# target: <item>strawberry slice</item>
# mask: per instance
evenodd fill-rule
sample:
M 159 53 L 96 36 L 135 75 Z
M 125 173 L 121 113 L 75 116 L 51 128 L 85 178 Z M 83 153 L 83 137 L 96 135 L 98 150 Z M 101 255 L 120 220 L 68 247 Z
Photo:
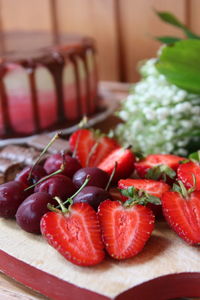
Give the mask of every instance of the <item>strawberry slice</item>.
M 119 147 L 119 146 L 115 140 L 101 134 L 97 131 L 86 129 L 79 129 L 70 136 L 69 143 L 70 147 L 73 153 L 75 151 L 76 158 L 78 159 L 82 166 L 83 167 L 89 166 L 91 167 L 96 166 L 109 154 L 115 149 Z
M 168 191 L 162 196 L 161 201 L 162 201 L 163 213 L 167 221 L 174 231 L 183 239 L 188 243 L 193 245 L 200 244 L 200 191 L 196 191 L 191 193 L 184 198 L 179 192 L 173 191 Z
M 177 170 L 177 175 L 178 179 L 182 181 L 187 188 L 190 188 L 194 186 L 195 184 L 195 189 L 198 190 L 200 190 L 200 165 L 198 162 L 190 161 L 189 162 L 181 164 L 180 165 Z
M 41 224 L 41 231 L 48 243 L 52 246 L 61 254 L 68 260 L 77 265 L 86 266 L 96 265 L 101 262 L 104 258 L 103 244 L 101 239 L 100 228 L 97 216 L 95 211 L 89 204 L 85 203 L 76 203 L 71 205 L 69 211 L 65 213 L 54 212 L 50 212 L 46 214 L 42 217 Z
M 118 186 L 121 189 L 126 189 L 131 186 L 135 187 L 136 189 L 143 190 L 150 194 L 151 195 L 156 197 L 161 198 L 164 192 L 168 191 L 170 188 L 171 187 L 167 184 L 161 181 L 150 180 L 146 179 L 127 179 L 123 180 L 124 179 L 120 180 L 119 179 Z
M 116 169 L 115 172 L 113 179 L 115 181 L 121 178 L 125 178 L 129 176 L 133 172 L 134 166 L 135 157 L 133 153 L 130 149 L 125 149 L 121 147 L 117 149 L 116 149 L 109 154 L 98 166 L 98 168 L 99 168 L 111 175 L 115 167 L 115 163 L 117 163 Z
M 175 172 L 178 167 L 181 160 L 182 162 L 185 158 L 179 156 L 168 154 L 153 154 L 149 155 L 140 161 L 135 163 L 134 165 L 136 170 L 138 174 L 141 178 L 145 178 L 146 175 L 149 169 L 153 168 L 160 165 L 164 165 L 174 170 Z
M 141 251 L 149 238 L 154 227 L 154 216 L 151 210 L 144 206 L 137 204 L 127 207 L 123 206 L 121 202 L 117 201 L 106 200 L 100 204 L 98 211 L 98 215 L 102 231 L 102 235 L 103 239 L 106 249 L 110 256 L 114 258 L 119 260 L 133 257 Z

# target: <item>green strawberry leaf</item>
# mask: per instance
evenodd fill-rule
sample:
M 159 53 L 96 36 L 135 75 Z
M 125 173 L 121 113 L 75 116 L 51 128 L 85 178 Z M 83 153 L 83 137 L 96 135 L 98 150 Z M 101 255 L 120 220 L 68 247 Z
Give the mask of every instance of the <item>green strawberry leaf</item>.
M 166 165 L 162 164 L 149 169 L 145 177 L 148 179 L 150 179 L 157 180 L 161 178 L 165 181 L 166 181 L 167 177 L 171 177 L 169 178 L 174 179 L 176 175 L 176 172 L 172 169 Z
M 189 159 L 192 160 L 199 162 L 200 162 L 200 149 L 199 151 L 192 153 L 189 155 Z
M 157 197 L 151 195 L 146 192 L 147 191 L 137 189 L 133 187 L 129 187 L 129 188 L 125 190 L 121 190 L 122 195 L 123 195 L 129 198 L 124 202 L 124 207 L 129 207 L 136 204 L 145 205 L 147 205 L 147 203 L 152 203 L 156 205 L 160 205 L 161 203 L 160 199 Z M 131 195 L 132 192 L 132 197 Z M 130 189 L 131 188 L 133 189 Z
M 156 62 L 156 67 L 160 73 L 165 75 L 168 81 L 175 85 L 192 93 L 200 94 L 200 54 L 199 56 L 200 50 L 200 40 L 181 40 L 172 45 L 164 47 L 162 51 L 161 55 L 157 63 Z
M 161 37 L 156 37 L 155 39 L 165 44 L 172 44 L 182 39 L 174 37 L 168 36 L 159 36 Z
M 161 205 L 161 202 L 160 198 L 153 196 L 148 194 L 148 202 L 149 202 L 155 205 Z

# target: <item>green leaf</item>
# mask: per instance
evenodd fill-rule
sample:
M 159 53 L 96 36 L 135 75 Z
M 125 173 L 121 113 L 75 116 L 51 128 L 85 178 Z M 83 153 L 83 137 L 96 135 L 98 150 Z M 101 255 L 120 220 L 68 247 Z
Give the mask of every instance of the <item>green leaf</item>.
M 181 22 L 171 13 L 167 12 L 162 12 L 156 11 L 156 13 L 160 18 L 161 20 L 165 22 L 181 29 L 182 29 L 186 36 L 191 39 L 200 39 L 200 36 L 199 36 L 192 32 Z
M 161 37 L 156 37 L 156 41 L 157 40 L 165 44 L 172 44 L 182 39 L 174 37 L 168 36 L 163 36 Z
M 198 151 L 193 153 L 189 155 L 189 159 L 192 160 L 194 160 L 200 162 L 200 150 Z
M 153 203 L 155 205 L 161 205 L 161 202 L 160 198 L 150 195 L 148 195 L 148 202 Z
M 161 55 L 156 65 L 157 70 L 162 74 L 164 74 L 169 82 L 176 85 L 181 88 L 186 90 L 192 93 L 200 94 L 200 40 L 181 40 L 172 45 L 164 47 L 162 51 Z
M 150 179 L 157 180 L 161 178 L 165 181 L 167 176 L 173 179 L 176 175 L 176 172 L 172 169 L 166 165 L 162 164 L 153 167 L 148 170 L 146 175 L 145 178 Z

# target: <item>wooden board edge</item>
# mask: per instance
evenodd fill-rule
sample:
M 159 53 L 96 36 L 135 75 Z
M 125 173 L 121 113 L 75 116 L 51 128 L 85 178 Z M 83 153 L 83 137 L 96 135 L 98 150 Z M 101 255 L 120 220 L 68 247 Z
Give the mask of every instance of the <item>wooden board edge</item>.
M 1 250 L 0 251 L 0 271 L 6 275 L 26 286 L 52 299 L 61 300 L 79 300 L 77 299 L 86 300 L 111 300 L 107 297 L 88 290 L 74 285 L 67 282 L 52 275 L 42 271 L 12 256 Z

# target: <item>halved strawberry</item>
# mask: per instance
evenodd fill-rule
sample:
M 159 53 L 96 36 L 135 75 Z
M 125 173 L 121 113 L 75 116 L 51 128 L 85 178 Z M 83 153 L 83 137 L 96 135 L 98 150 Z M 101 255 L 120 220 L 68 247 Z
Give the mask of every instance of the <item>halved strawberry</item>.
M 134 165 L 136 170 L 138 174 L 141 178 L 145 178 L 146 175 L 149 169 L 153 168 L 159 165 L 164 165 L 174 170 L 175 172 L 181 160 L 182 162 L 185 158 L 178 156 L 170 154 L 152 154 L 150 155 L 149 155 L 140 161 L 135 163 Z
M 41 220 L 41 231 L 48 243 L 52 246 L 61 254 L 68 260 L 75 264 L 83 266 L 88 266 L 95 265 L 101 262 L 104 258 L 103 244 L 101 238 L 100 228 L 98 219 L 95 211 L 89 204 L 85 203 L 76 203 L 71 205 L 69 211 L 65 213 L 59 212 L 50 212 L 44 215 Z
M 121 178 L 125 178 L 129 176 L 133 172 L 134 166 L 135 157 L 133 153 L 130 149 L 125 149 L 121 147 L 119 148 L 114 150 L 98 165 L 98 169 L 99 168 L 111 175 L 115 167 L 115 163 L 117 163 L 116 169 L 113 180 L 115 181 Z
M 193 245 L 200 244 L 200 191 L 195 191 L 191 193 L 185 197 L 181 195 L 181 193 L 174 191 L 169 191 L 164 193 L 161 199 L 163 209 L 163 213 L 167 221 L 174 231 L 183 239 L 188 243 Z
M 111 152 L 115 149 L 119 147 L 118 143 L 113 139 L 101 134 L 97 131 L 86 129 L 79 129 L 70 136 L 69 143 L 70 147 L 73 153 L 75 150 L 75 154 L 80 163 L 81 163 L 82 167 L 91 166 L 89 167 L 96 166 Z
M 109 255 L 116 259 L 124 259 L 133 257 L 141 251 L 149 238 L 154 227 L 154 215 L 150 209 L 142 205 L 136 204 L 126 207 L 122 203 L 118 201 L 106 200 L 100 204 L 98 211 L 98 215 L 102 231 L 103 240 L 107 251 Z
M 158 198 L 161 198 L 164 192 L 170 190 L 170 186 L 167 184 L 161 181 L 157 181 L 148 179 L 126 179 L 124 180 L 120 180 L 118 183 L 118 187 L 121 189 L 127 189 L 132 186 L 136 188 L 137 189 L 145 191 L 150 195 L 154 196 Z M 156 205 L 152 203 L 148 203 L 147 205 L 151 210 L 152 208 L 153 212 L 157 218 L 162 218 L 162 209 L 161 205 Z M 127 199 L 126 197 L 122 196 L 122 201 L 126 201 Z
M 181 164 L 180 165 L 177 170 L 177 175 L 178 179 L 182 181 L 187 188 L 190 188 L 194 186 L 195 184 L 195 189 L 198 190 L 200 190 L 200 164 L 197 162 L 193 161 L 189 161 L 189 162 Z
M 156 197 L 161 198 L 164 192 L 168 191 L 170 188 L 171 187 L 167 184 L 161 181 L 157 181 L 148 179 L 124 179 L 126 180 L 121 179 L 118 183 L 118 187 L 121 189 L 126 189 L 131 186 L 132 186 L 140 190 L 144 190 L 145 191 L 151 195 Z

